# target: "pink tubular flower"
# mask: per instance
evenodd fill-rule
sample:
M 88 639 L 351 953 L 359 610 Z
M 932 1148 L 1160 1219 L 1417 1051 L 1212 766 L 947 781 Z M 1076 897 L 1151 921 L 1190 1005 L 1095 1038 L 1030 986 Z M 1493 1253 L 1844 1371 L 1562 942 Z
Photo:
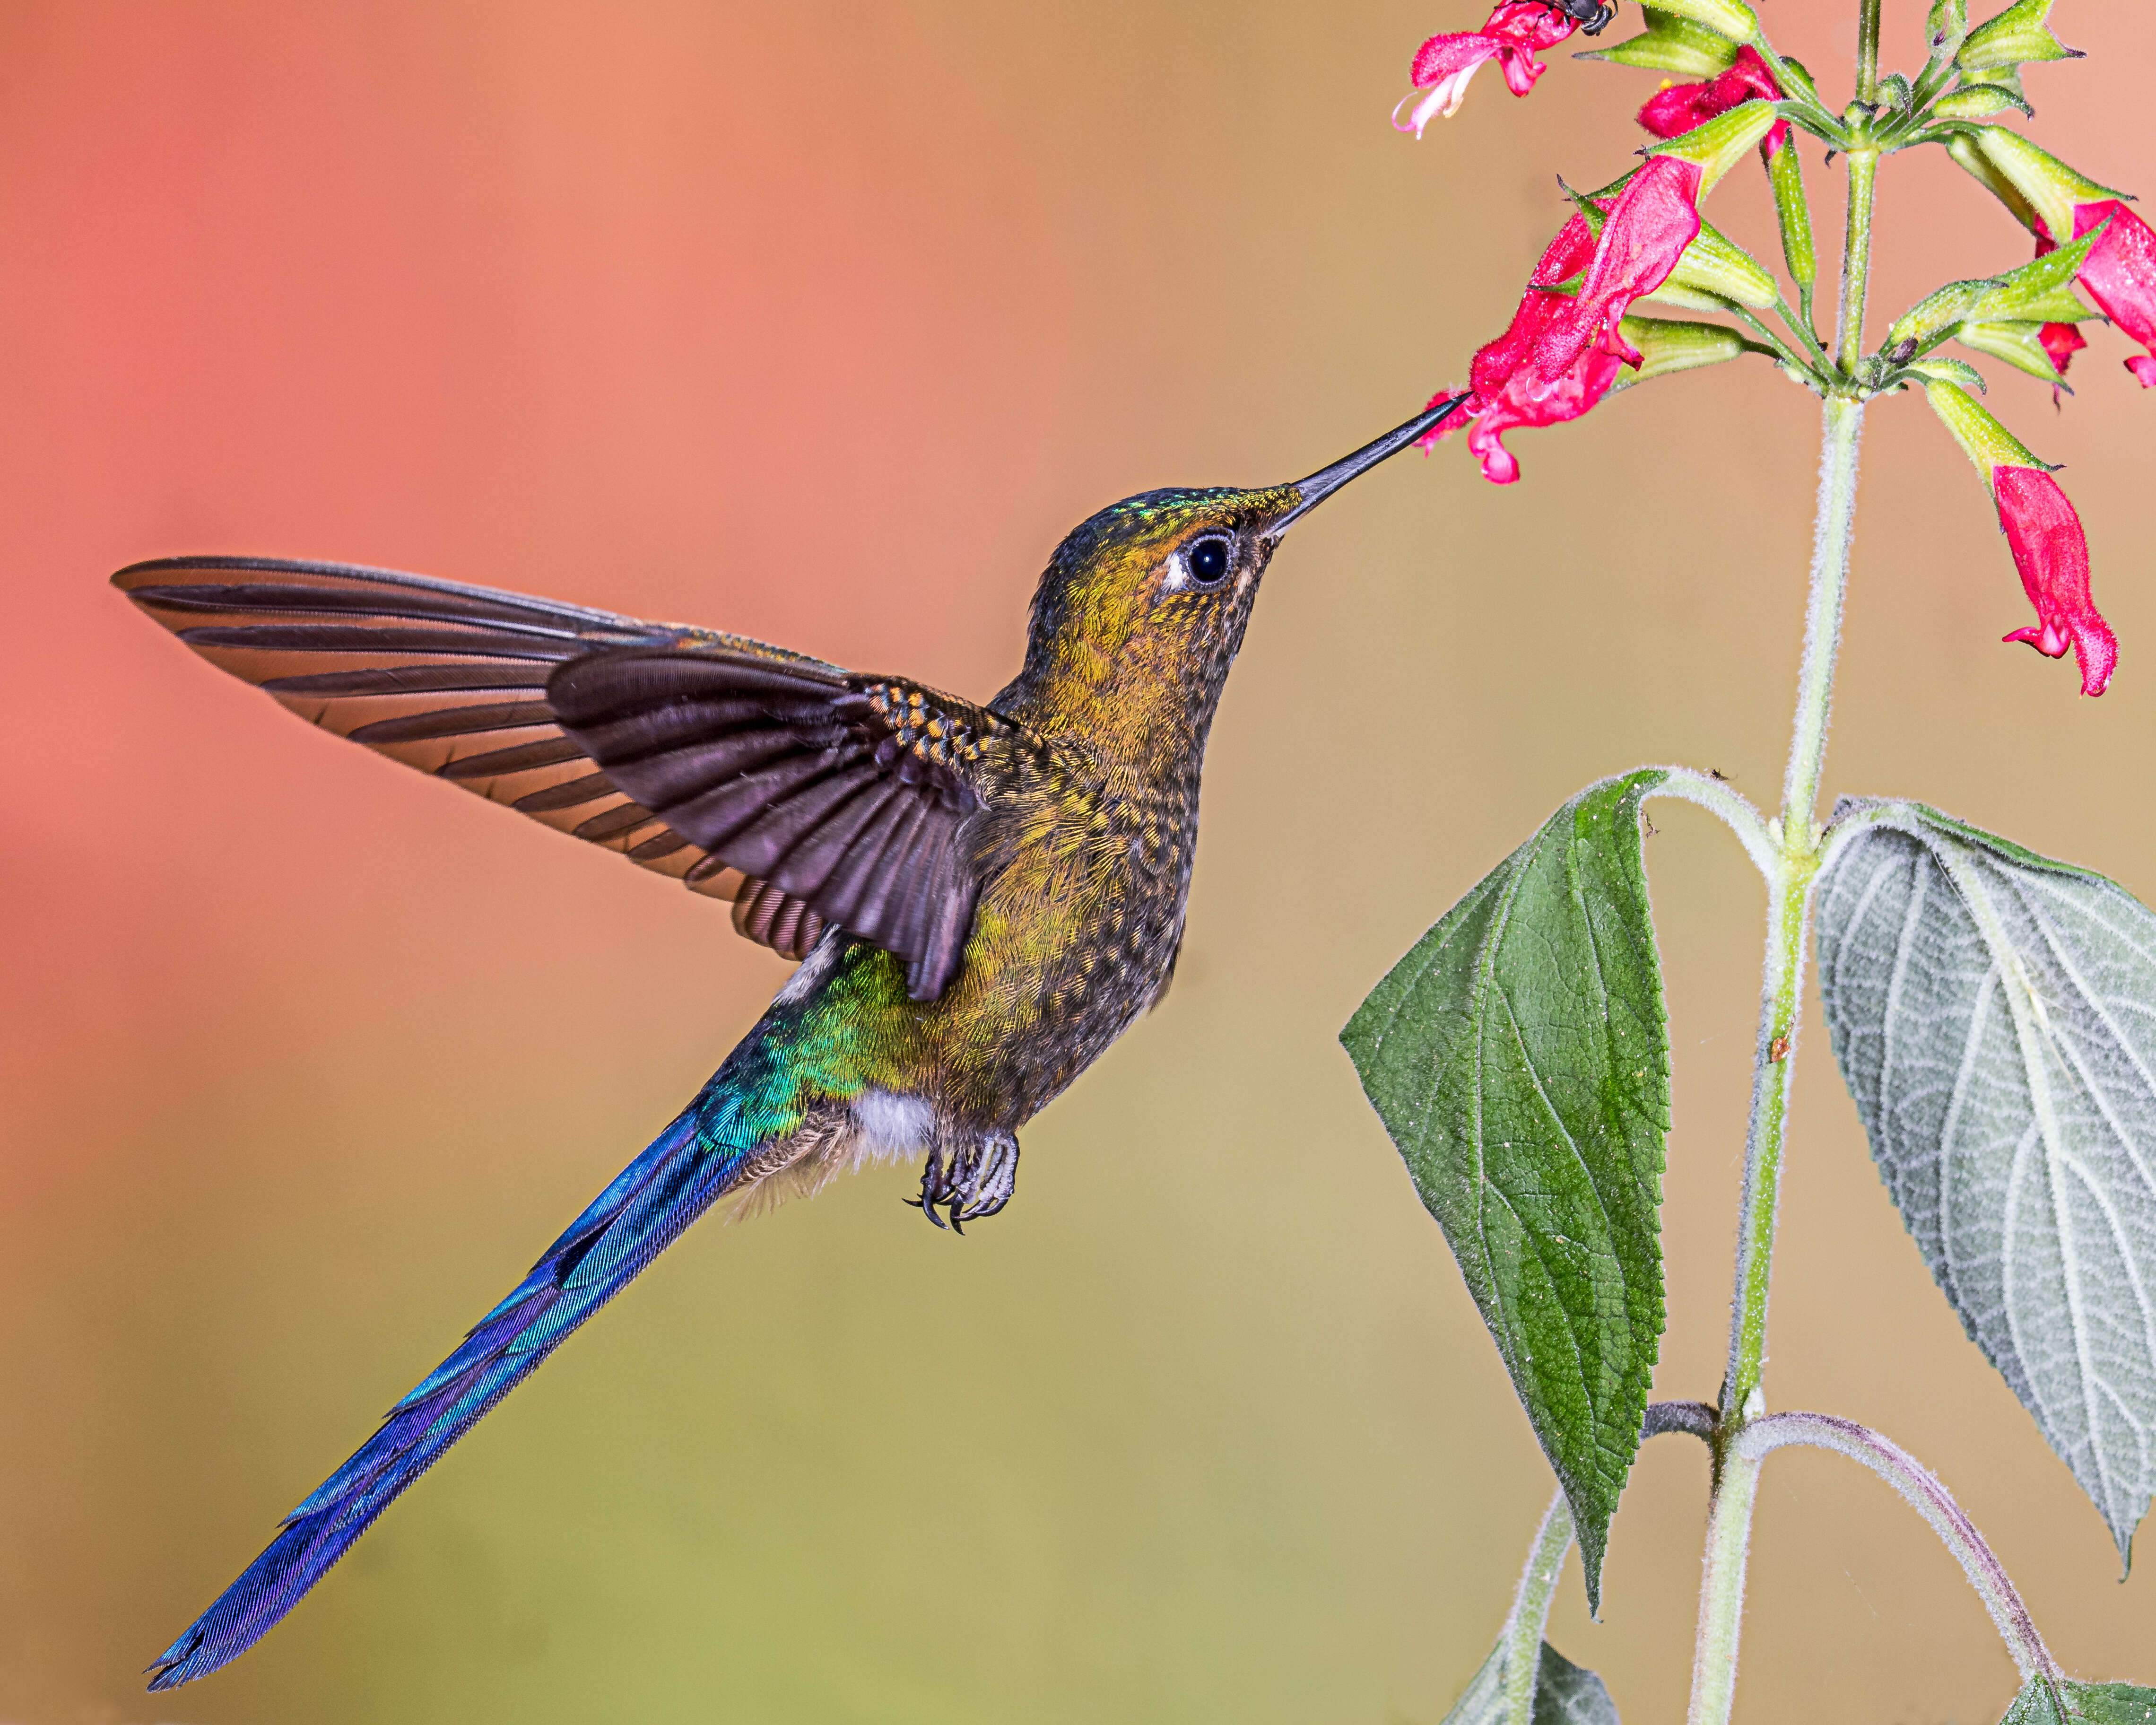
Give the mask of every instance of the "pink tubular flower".
M 1664 140 L 1676 137 L 1754 98 L 1779 101 L 1784 95 L 1763 59 L 1749 45 L 1740 48 L 1734 64 L 1717 76 L 1706 81 L 1671 85 L 1658 91 L 1638 110 L 1637 121 L 1653 136 Z M 1787 121 L 1779 121 L 1769 131 L 1763 146 L 1763 155 L 1769 159 L 1788 141 L 1791 130 Z
M 2026 595 L 2037 611 L 2038 624 L 2004 636 L 2006 642 L 2025 642 L 2048 657 L 2060 658 L 2071 647 L 2078 662 L 2084 696 L 2101 696 L 2107 686 L 2119 655 L 2115 634 L 2095 607 L 2091 591 L 2089 552 L 2083 527 L 2071 504 L 2047 468 L 1967 392 L 1943 378 L 1926 384 L 1928 402 L 1986 480 Z
M 2075 204 L 2073 239 L 2080 239 L 2107 221 L 2109 224 L 2083 263 L 2076 279 L 2115 326 L 2148 352 L 2124 362 L 2128 369 L 2144 388 L 2156 387 L 2156 232 L 2118 199 Z M 2046 326 L 2043 341 L 2063 373 L 2066 358 L 2086 342 L 2071 326 Z M 2056 249 L 2039 219 L 2037 256 Z M 2073 336 L 2071 346 L 2052 335 L 2056 329 Z
M 1394 109 L 1394 126 L 1420 136 L 1431 118 L 1456 113 L 1475 72 L 1488 59 L 1497 59 L 1508 86 L 1517 96 L 1526 96 L 1546 68 L 1535 54 L 1565 40 L 1578 28 L 1577 22 L 1540 0 L 1504 0 L 1491 12 L 1481 31 L 1434 36 L 1423 44 L 1414 59 L 1410 78 L 1417 90 Z M 1399 110 L 1412 100 L 1414 105 L 1406 121 L 1401 121 Z
M 1584 215 L 1573 216 L 1547 249 L 1506 332 L 1478 352 L 1471 367 L 1469 444 L 1491 483 L 1511 484 L 1520 475 L 1517 462 L 1501 441 L 1507 431 L 1563 423 L 1580 417 L 1599 403 L 1616 380 L 1620 362 L 1639 366 L 1641 356 L 1625 339 L 1620 326 L 1632 301 L 1661 286 L 1701 228 L 1697 206 L 1702 172 L 1698 164 L 1674 157 L 1656 157 L 1635 172 L 1607 209 L 1599 238 Z M 1556 290 L 1575 275 L 1582 278 L 1576 295 Z M 1455 422 L 1449 422 L 1431 440 L 1445 436 Z
M 2092 603 L 2088 545 L 2077 513 L 2051 474 L 2039 468 L 2000 465 L 1991 472 L 1995 505 L 2025 592 L 2038 614 L 2039 624 L 2006 634 L 2005 642 L 2025 642 L 2048 657 L 2058 658 L 2071 646 L 2080 670 L 2084 696 L 2102 696 L 2111 678 L 2119 654 L 2116 636 Z

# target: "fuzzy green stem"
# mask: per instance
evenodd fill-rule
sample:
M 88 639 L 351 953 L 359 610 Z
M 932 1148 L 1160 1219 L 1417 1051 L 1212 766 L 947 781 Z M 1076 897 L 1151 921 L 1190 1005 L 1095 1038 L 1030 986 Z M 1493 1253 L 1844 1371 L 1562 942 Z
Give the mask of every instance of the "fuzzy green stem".
M 1868 282 L 1874 191 L 1878 158 L 1876 148 L 1864 147 L 1849 151 L 1849 206 L 1845 235 L 1844 269 L 1838 324 L 1838 360 L 1844 377 L 1852 377 L 1861 357 L 1865 309 Z
M 1555 1588 L 1574 1535 L 1574 1523 L 1565 1493 L 1560 1488 L 1546 1511 L 1517 1586 L 1514 1603 L 1503 1630 L 1505 1725 L 1532 1725 L 1543 1639 Z
M 1861 403 L 1835 394 L 1823 407 L 1820 474 L 1804 644 L 1799 672 L 1799 686 L 1785 778 L 1779 836 L 1785 850 L 1810 856 L 1815 849 L 1812 829 L 1831 714 L 1831 700 L 1851 542 L 1864 406 Z
M 1731 1452 L 1721 1463 L 1709 1518 L 1688 1725 L 1722 1725 L 1730 1718 L 1734 1699 L 1750 1528 L 1760 1466 L 1759 1462 Z
M 1864 408 L 1853 382 L 1862 350 L 1877 151 L 1869 131 L 1868 106 L 1876 100 L 1881 0 L 1861 0 L 1857 102 L 1850 113 L 1849 199 L 1837 338 L 1840 385 L 1824 403 L 1820 486 L 1804 642 L 1782 810 L 1774 829 L 1782 866 L 1770 880 L 1767 942 L 1738 1246 L 1728 1361 L 1715 1439 L 1717 1466 L 1708 1528 L 1688 1725 L 1727 1725 L 1733 1706 L 1750 1533 L 1760 1462 L 1743 1444 L 1746 1426 L 1764 1415 L 1763 1373 L 1771 1266 L 1813 883 L 1820 866 L 1822 834 L 1815 821 L 1850 561 Z

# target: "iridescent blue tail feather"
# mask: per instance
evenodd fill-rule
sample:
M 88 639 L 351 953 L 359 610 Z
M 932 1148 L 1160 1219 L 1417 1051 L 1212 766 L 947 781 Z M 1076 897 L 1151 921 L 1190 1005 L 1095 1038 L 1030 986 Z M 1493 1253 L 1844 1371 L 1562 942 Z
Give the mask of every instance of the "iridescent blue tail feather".
M 759 1026 L 685 1111 L 571 1224 L 520 1285 L 471 1331 L 460 1346 L 393 1409 L 378 1432 L 290 1515 L 270 1546 L 151 1666 L 151 1690 L 168 1689 L 210 1673 L 244 1652 L 280 1620 L 408 1486 L 741 1177 L 745 1162 L 790 1101 L 771 1093 L 781 1081 Z

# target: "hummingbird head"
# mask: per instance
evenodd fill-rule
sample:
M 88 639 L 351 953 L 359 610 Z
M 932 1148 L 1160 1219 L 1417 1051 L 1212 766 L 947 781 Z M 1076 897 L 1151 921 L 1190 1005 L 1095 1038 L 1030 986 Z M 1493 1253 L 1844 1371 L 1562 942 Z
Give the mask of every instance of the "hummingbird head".
M 1427 434 L 1466 402 L 1460 395 L 1434 406 L 1404 425 L 1302 480 L 1259 489 L 1169 489 L 1142 493 L 1104 508 L 1070 532 L 1055 552 L 1034 593 L 1024 670 L 996 702 L 1045 732 L 1076 733 L 1099 747 L 1155 753 L 1164 747 L 1202 743 L 1270 558 L 1287 529 L 1328 495 Z

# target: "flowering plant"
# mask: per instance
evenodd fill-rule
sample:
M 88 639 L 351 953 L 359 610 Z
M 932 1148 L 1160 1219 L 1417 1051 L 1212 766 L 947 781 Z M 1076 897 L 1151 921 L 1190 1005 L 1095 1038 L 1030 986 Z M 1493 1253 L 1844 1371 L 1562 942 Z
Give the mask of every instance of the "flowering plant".
M 2156 388 L 2156 235 L 2122 194 L 2087 178 L 2028 139 L 2025 66 L 2076 57 L 2050 25 L 2053 0 L 2020 0 L 1972 26 L 1964 0 L 1930 5 L 1927 62 L 1909 75 L 1879 67 L 1881 0 L 1860 0 L 1855 95 L 1835 112 L 1802 63 L 1779 51 L 1747 0 L 1656 0 L 1640 34 L 1578 57 L 1671 74 L 1637 116 L 1651 141 L 1627 173 L 1572 201 L 1506 329 L 1473 355 L 1456 429 L 1491 482 L 1522 480 L 1508 435 L 1577 419 L 1622 389 L 1666 373 L 1758 355 L 1822 403 L 1821 475 L 1804 646 L 1781 809 L 1765 814 L 1715 773 L 1650 766 L 1583 789 L 1448 913 L 1375 989 L 1342 1034 L 1369 1094 L 1453 1249 L 1558 1481 L 1497 1645 L 1451 1715 L 1453 1725 L 1617 1718 L 1605 1687 L 1543 1641 L 1552 1590 L 1574 1543 L 1595 1604 L 1609 1523 L 1640 1443 L 1672 1430 L 1704 1440 L 1714 1457 L 1690 1720 L 1722 1725 L 1732 1711 L 1753 1502 L 1765 1457 L 1791 1443 L 1836 1450 L 1893 1482 L 1961 1560 L 2022 1673 L 2008 1723 L 2156 1718 L 2156 1689 L 2076 1681 L 2059 1666 L 1997 1558 L 1934 1475 L 1884 1436 L 1830 1414 L 1768 1411 L 1763 1383 L 1770 1268 L 1805 963 L 1815 933 L 1830 1043 L 1892 1194 L 1945 1296 L 2094 1502 L 2125 1558 L 2156 1485 L 2156 916 L 2112 882 L 1907 800 L 1844 797 L 1817 819 L 1866 411 L 1875 398 L 1919 392 L 1983 476 L 2035 621 L 2005 638 L 2076 662 L 2084 696 L 2105 692 L 2120 649 L 2093 598 L 2087 536 L 2054 471 L 1982 405 L 1981 358 L 2022 369 L 2063 390 L 2084 322 L 2101 316 L 2137 346 L 2129 375 Z M 1641 852 L 1643 803 L 1671 795 L 1705 806 L 1735 831 L 1767 886 L 1768 927 L 1727 1374 L 1714 1402 L 1648 1402 L 1664 1311 L 1659 1217 L 1669 1108 L 1669 1036 Z M 1887 157 L 1941 147 L 2027 230 L 2035 254 L 1927 295 L 1866 342 L 1875 177 Z M 1394 124 L 1417 135 L 1460 110 L 1476 69 L 1493 59 L 1522 97 L 1548 69 L 1537 54 L 1613 21 L 1614 7 L 1541 0 L 1499 5 L 1481 28 L 1426 41 Z M 1817 330 L 1815 247 L 1799 148 L 1809 136 L 1848 177 L 1842 270 L 1831 338 Z M 1780 274 L 1711 226 L 1703 207 L 1717 184 L 1757 157 L 1779 220 Z M 1691 315 L 1644 316 L 1646 300 Z

